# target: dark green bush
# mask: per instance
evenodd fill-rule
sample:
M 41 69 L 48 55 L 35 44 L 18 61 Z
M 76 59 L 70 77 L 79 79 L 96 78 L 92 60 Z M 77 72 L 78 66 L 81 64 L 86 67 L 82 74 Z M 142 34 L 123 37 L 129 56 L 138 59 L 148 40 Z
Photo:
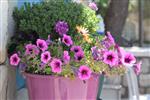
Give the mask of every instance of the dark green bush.
M 31 7 L 31 4 L 27 3 L 20 9 L 16 8 L 13 14 L 16 24 L 16 31 L 18 32 L 22 32 L 26 34 L 32 34 L 33 32 L 38 34 L 40 38 L 47 38 L 47 35 L 50 34 L 53 36 L 57 36 L 55 30 L 54 32 L 54 27 L 55 23 L 59 20 L 62 20 L 67 22 L 69 26 L 69 30 L 68 34 L 72 35 L 72 36 L 77 33 L 76 32 L 75 29 L 77 25 L 80 25 L 87 28 L 89 31 L 89 33 L 94 33 L 98 27 L 97 28 L 97 24 L 99 21 L 96 16 L 95 11 L 92 10 L 88 7 L 82 4 L 72 3 L 74 2 L 65 3 L 64 0 L 51 0 L 48 2 L 44 2 L 36 4 L 33 4 Z

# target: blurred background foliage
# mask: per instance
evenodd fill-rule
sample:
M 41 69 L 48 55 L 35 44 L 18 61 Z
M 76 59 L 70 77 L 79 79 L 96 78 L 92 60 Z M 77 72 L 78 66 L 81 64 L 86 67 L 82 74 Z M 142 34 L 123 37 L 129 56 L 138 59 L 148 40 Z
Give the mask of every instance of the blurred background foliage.
M 97 13 L 101 13 L 102 17 L 105 17 L 107 10 L 109 6 L 110 0 L 95 0 L 95 2 L 96 2 L 99 9 L 98 9 Z

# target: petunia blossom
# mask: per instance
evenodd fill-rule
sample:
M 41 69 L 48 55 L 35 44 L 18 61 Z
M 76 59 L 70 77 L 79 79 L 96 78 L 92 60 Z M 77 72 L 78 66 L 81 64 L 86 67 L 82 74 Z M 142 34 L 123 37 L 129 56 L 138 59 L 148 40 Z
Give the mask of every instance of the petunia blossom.
M 84 57 L 84 52 L 78 52 L 77 54 L 76 52 L 74 56 L 76 61 L 81 61 Z
M 91 3 L 90 2 L 88 6 L 93 10 L 97 11 L 98 9 L 97 5 L 95 4 L 97 3 L 92 2 Z
M 107 33 L 106 32 L 107 38 L 112 45 L 115 45 L 115 41 L 110 32 L 108 32 Z
M 91 76 L 92 71 L 91 70 L 88 66 L 84 65 L 80 66 L 79 70 L 78 75 L 81 80 L 86 80 L 90 78 Z
M 70 50 L 76 53 L 81 52 L 84 50 L 80 47 L 82 46 L 72 46 Z
M 124 64 L 123 63 L 122 59 L 124 58 L 125 52 L 123 48 L 118 46 L 116 43 L 115 47 L 117 52 L 118 58 L 118 65 Z
M 62 21 L 58 21 L 55 26 L 55 29 L 57 33 L 58 31 L 59 35 L 63 36 L 63 34 L 65 34 L 69 31 L 69 27 L 67 23 L 67 22 Z
M 68 46 L 70 46 L 74 43 L 73 42 L 70 36 L 69 36 L 65 34 L 64 33 L 62 40 L 62 42 Z
M 33 48 L 32 44 L 28 44 L 24 47 L 26 48 L 25 54 L 28 55 L 26 54 L 31 54 L 33 52 Z
M 38 55 L 40 51 L 39 52 L 39 48 L 35 45 L 32 45 L 33 49 L 33 53 L 34 55 Z
M 132 53 L 126 52 L 125 52 L 122 59 L 121 60 L 123 64 L 123 65 L 128 66 L 132 66 L 136 61 L 136 59 Z
M 101 42 L 101 43 L 104 47 L 108 49 L 113 46 L 115 46 L 115 42 L 114 39 L 110 33 L 111 32 L 107 32 L 105 37 Z
M 111 67 L 115 65 L 116 65 L 116 64 L 118 60 L 118 55 L 113 51 L 105 51 L 105 53 L 103 55 L 103 59 L 104 63 L 111 65 L 109 66 Z
M 65 64 L 69 63 L 70 59 L 69 52 L 68 51 L 64 51 L 63 56 L 63 60 Z
M 50 61 L 51 57 L 50 52 L 48 51 L 46 51 L 42 53 L 41 56 L 41 61 L 46 64 Z
M 39 39 L 38 38 L 36 42 L 37 46 L 38 47 L 43 51 L 47 50 L 48 48 L 48 46 L 45 40 Z
M 10 64 L 16 66 L 19 64 L 20 60 L 20 59 L 17 53 L 13 54 L 10 58 Z
M 61 73 L 62 69 L 62 63 L 60 59 L 55 59 L 57 58 L 53 59 L 51 63 L 50 62 L 51 69 L 52 67 L 52 72 L 57 73 Z
M 134 73 L 135 71 L 136 75 L 139 75 L 141 71 L 141 66 L 142 62 L 141 61 L 133 65 Z
M 30 43 L 31 44 L 28 44 L 24 47 L 26 48 L 25 53 L 27 55 L 32 55 L 30 54 L 37 55 L 39 54 L 39 50 L 36 45 L 34 45 Z

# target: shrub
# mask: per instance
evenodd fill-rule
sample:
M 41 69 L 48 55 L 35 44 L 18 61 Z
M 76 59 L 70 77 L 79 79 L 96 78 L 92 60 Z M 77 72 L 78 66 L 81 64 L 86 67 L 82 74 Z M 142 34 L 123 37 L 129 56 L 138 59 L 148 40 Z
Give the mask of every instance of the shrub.
M 70 25 L 69 28 L 69 35 L 74 36 L 72 35 L 76 34 L 75 28 L 77 25 L 82 26 L 88 28 L 88 29 L 90 33 L 94 33 L 97 29 L 99 27 L 96 27 L 99 21 L 97 17 L 96 16 L 95 11 L 92 10 L 88 7 L 82 4 L 79 4 L 72 2 L 65 3 L 64 0 L 60 0 L 54 1 L 55 0 L 51 0 L 48 2 L 44 2 L 35 4 L 25 3 L 25 5 L 20 9 L 16 8 L 13 14 L 16 24 L 16 28 L 18 32 L 22 32 L 25 34 L 31 34 L 34 32 L 36 32 L 39 36 L 41 38 L 46 38 L 48 34 L 52 34 L 50 35 L 54 37 L 53 38 L 58 37 L 55 33 L 54 26 L 57 21 L 62 20 L 66 22 Z

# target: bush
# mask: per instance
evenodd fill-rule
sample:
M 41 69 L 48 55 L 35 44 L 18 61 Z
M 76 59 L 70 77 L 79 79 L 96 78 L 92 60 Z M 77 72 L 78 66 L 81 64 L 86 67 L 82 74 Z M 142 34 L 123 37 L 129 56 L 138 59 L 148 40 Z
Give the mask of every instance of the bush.
M 17 32 L 22 32 L 25 34 L 32 34 L 33 32 L 38 34 L 40 38 L 47 38 L 47 35 L 50 34 L 54 37 L 58 37 L 57 36 L 54 30 L 54 26 L 57 21 L 62 20 L 66 22 L 70 25 L 68 34 L 72 36 L 75 34 L 76 34 L 76 32 L 75 28 L 77 25 L 85 27 L 89 30 L 89 33 L 96 33 L 94 32 L 98 29 L 97 25 L 99 21 L 97 17 L 96 16 L 95 11 L 92 10 L 88 7 L 82 4 L 72 3 L 74 2 L 65 3 L 64 0 L 60 0 L 54 1 L 55 0 L 51 0 L 48 2 L 44 2 L 31 5 L 32 4 L 27 3 L 20 9 L 16 8 L 13 14 L 14 20 L 15 18 Z

